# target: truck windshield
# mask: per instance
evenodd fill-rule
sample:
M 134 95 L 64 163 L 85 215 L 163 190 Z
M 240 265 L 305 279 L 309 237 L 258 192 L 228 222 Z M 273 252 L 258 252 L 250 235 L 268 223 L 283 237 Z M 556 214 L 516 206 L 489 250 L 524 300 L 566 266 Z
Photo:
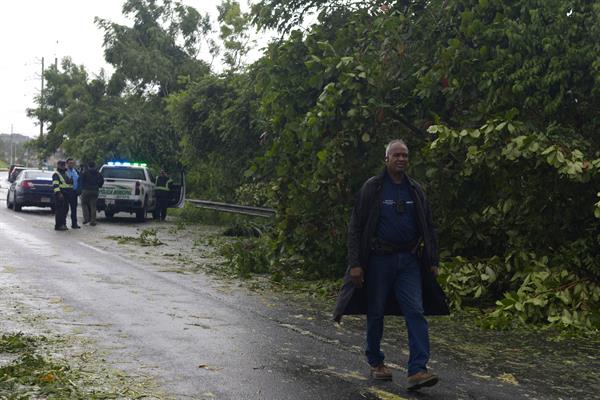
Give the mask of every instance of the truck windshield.
M 143 168 L 118 167 L 104 167 L 101 172 L 102 176 L 109 179 L 124 179 L 141 180 L 145 180 L 145 176 Z

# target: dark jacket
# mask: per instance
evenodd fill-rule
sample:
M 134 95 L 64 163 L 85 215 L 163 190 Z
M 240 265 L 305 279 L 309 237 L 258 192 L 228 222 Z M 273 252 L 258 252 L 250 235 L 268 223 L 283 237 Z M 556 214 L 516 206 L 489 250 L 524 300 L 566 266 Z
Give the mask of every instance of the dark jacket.
M 80 175 L 79 181 L 81 190 L 88 191 L 99 192 L 99 188 L 103 186 L 104 180 L 103 176 L 99 173 L 97 169 L 93 168 L 89 168 Z
M 385 168 L 382 173 L 367 180 L 359 192 L 348 228 L 348 266 L 340 292 L 334 313 L 334 320 L 340 322 L 342 315 L 357 314 L 366 314 L 367 308 L 367 280 L 361 289 L 356 288 L 350 277 L 349 272 L 351 267 L 360 266 L 366 272 L 369 265 L 370 244 L 371 239 L 375 237 L 382 199 L 383 182 L 386 172 Z M 429 204 L 420 185 L 410 177 L 406 176 L 416 208 L 418 226 L 421 237 L 421 243 L 419 247 L 419 254 L 422 270 L 422 289 L 424 310 L 426 315 L 448 315 L 449 311 L 444 294 L 430 270 L 431 266 L 438 266 L 439 260 L 437 238 Z M 401 310 L 392 292 L 386 306 L 385 315 L 401 315 Z

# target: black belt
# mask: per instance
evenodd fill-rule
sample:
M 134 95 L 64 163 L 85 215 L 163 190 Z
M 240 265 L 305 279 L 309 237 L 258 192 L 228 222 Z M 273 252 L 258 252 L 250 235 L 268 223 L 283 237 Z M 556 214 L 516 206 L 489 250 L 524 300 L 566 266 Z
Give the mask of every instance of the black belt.
M 406 244 L 397 244 L 378 238 L 371 239 L 370 248 L 371 252 L 376 255 L 386 255 L 405 252 L 413 252 L 417 247 L 419 240 L 414 241 Z

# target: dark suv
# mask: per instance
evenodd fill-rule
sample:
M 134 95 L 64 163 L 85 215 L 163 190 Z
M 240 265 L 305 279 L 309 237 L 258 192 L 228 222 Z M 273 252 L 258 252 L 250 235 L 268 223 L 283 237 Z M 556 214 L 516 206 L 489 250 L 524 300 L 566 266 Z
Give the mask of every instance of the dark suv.
M 30 169 L 26 169 L 19 172 L 9 188 L 6 203 L 8 208 L 12 208 L 16 211 L 21 211 L 22 206 L 50 207 L 53 211 L 55 202 L 52 184 L 53 171 L 47 171 Z

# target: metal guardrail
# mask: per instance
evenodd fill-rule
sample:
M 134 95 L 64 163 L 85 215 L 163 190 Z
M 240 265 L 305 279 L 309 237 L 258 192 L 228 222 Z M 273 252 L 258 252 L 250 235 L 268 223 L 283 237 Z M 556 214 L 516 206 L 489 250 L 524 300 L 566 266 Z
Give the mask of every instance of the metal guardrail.
M 248 215 L 264 217 L 269 218 L 275 216 L 276 212 L 272 209 L 259 207 L 245 206 L 233 204 L 223 203 L 205 200 L 190 199 L 186 199 L 186 203 L 187 202 L 194 205 L 194 206 L 204 208 L 221 211 Z

